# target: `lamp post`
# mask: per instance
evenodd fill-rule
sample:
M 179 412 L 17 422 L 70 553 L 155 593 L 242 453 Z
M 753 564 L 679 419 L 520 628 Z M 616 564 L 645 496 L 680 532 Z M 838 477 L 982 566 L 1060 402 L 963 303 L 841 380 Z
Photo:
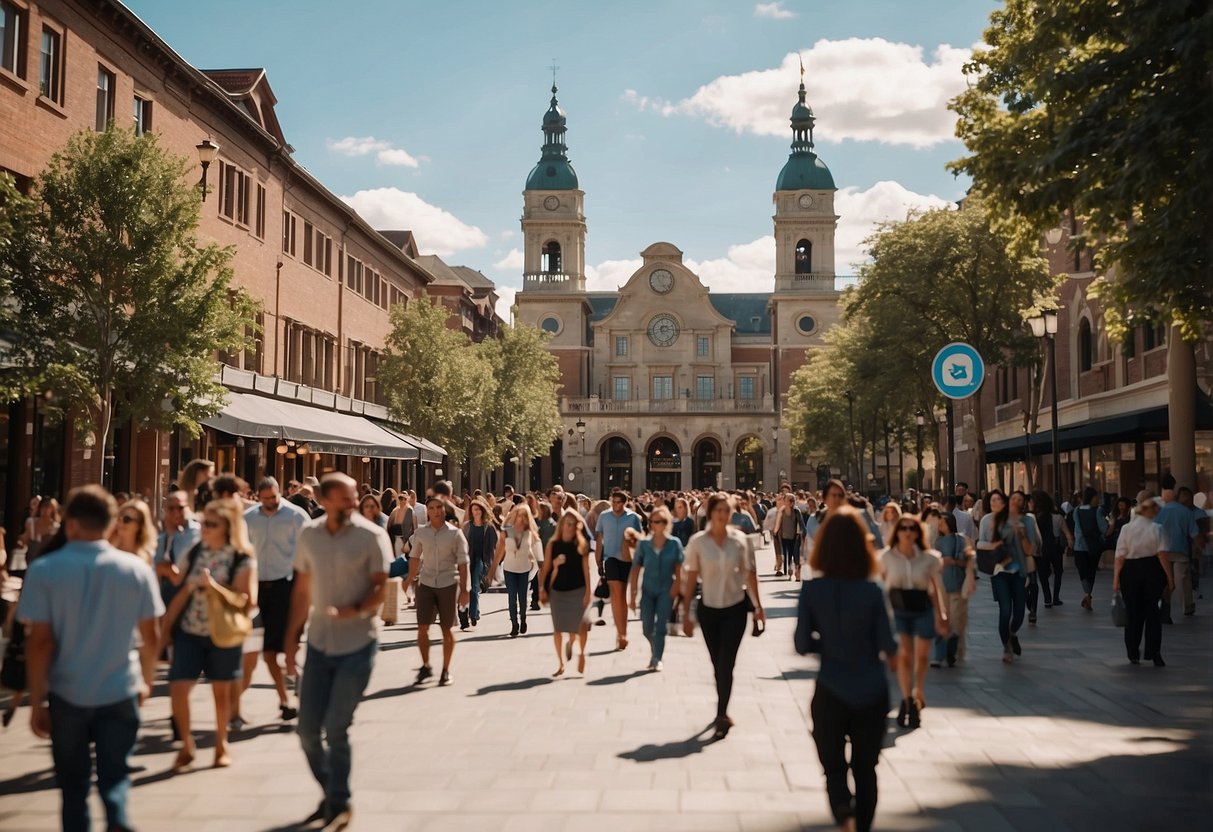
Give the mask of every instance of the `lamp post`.
M 924 491 L 923 451 L 922 447 L 923 439 L 923 430 L 925 423 L 925 415 L 922 409 L 917 409 L 915 416 L 917 433 L 916 442 L 916 460 L 917 464 L 916 475 L 916 487 L 919 492 Z
M 586 423 L 581 419 L 579 418 L 575 425 L 575 429 L 581 441 L 581 456 L 585 457 L 585 438 L 587 427 Z M 583 459 L 582 464 L 585 464 Z
M 848 460 L 849 478 L 854 482 L 854 468 L 852 467 L 855 463 L 856 458 L 855 447 L 854 418 L 853 408 L 854 400 L 854 395 L 851 390 L 847 390 L 845 394 L 848 404 L 849 437 L 850 453 L 850 459 Z
M 780 469 L 778 463 L 778 444 L 779 434 L 778 427 L 776 426 L 771 429 L 772 447 L 772 469 L 777 473 L 776 482 L 776 489 L 780 488 L 782 484 L 778 475 Z
M 939 479 L 939 490 L 944 493 L 945 498 L 949 492 L 945 490 L 951 461 L 946 458 L 946 435 L 948 424 L 948 419 L 947 412 L 944 411 L 939 414 L 939 421 L 941 433 L 941 441 L 937 447 L 940 452 L 938 455 L 941 465 L 942 470 Z
M 885 418 L 884 425 L 885 471 L 885 493 L 891 496 L 892 491 L 891 486 L 891 462 L 890 439 L 890 433 L 891 429 L 889 421 Z
M 214 160 L 220 146 L 215 143 L 208 137 L 201 142 L 196 146 L 202 171 L 199 183 L 201 190 L 201 199 L 205 203 L 208 191 L 207 180 L 207 175 L 209 166 Z
M 1048 309 L 1028 320 L 1033 335 L 1046 343 L 1049 368 L 1051 395 L 1051 447 L 1053 462 L 1053 477 L 1054 493 L 1060 505 L 1061 488 L 1060 449 L 1059 445 L 1058 402 L 1056 364 L 1056 336 L 1058 332 L 1058 310 Z

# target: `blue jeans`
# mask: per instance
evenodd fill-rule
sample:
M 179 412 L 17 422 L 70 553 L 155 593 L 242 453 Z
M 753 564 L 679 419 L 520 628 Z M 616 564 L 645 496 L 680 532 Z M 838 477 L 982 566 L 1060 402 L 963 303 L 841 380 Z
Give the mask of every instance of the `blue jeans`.
M 998 625 L 999 633 L 1004 649 L 1009 649 L 1010 639 L 1020 628 L 1024 619 L 1027 592 L 1023 576 L 1016 573 L 1003 572 L 991 577 L 991 583 L 993 596 L 999 607 L 999 618 Z
M 469 593 L 469 605 L 468 610 L 469 616 L 474 622 L 480 618 L 480 588 L 481 582 L 487 570 L 487 565 L 478 558 L 472 560 Z
M 130 785 L 128 758 L 134 746 L 140 722 L 140 711 L 136 697 L 99 707 L 79 707 L 51 694 L 49 698 L 52 751 L 56 779 L 62 794 L 61 821 L 64 832 L 87 832 L 91 829 L 87 800 L 91 785 L 92 763 L 90 744 L 95 746 L 98 790 L 106 811 L 107 829 L 122 830 L 131 828 L 125 808 Z
M 527 608 L 527 594 L 530 581 L 529 572 L 515 572 L 505 571 L 504 575 L 508 598 L 510 620 L 514 624 L 519 623 L 519 612 L 521 609 L 521 621 L 525 623 Z
M 652 652 L 652 663 L 662 661 L 667 631 L 667 626 L 673 606 L 673 600 L 669 591 L 652 593 L 642 589 L 640 600 L 640 615 L 643 635 L 650 641 Z
M 783 571 L 787 574 L 791 574 L 793 567 L 800 568 L 800 542 L 798 538 L 789 539 L 779 538 L 782 551 L 782 555 Z
M 299 701 L 298 732 L 303 750 L 314 777 L 324 790 L 328 805 L 335 808 L 347 805 L 350 798 L 351 753 L 348 732 L 355 710 L 369 681 L 378 648 L 378 641 L 371 641 L 367 646 L 348 655 L 331 656 L 309 646 L 300 684 Z M 323 729 L 324 743 L 320 740 Z

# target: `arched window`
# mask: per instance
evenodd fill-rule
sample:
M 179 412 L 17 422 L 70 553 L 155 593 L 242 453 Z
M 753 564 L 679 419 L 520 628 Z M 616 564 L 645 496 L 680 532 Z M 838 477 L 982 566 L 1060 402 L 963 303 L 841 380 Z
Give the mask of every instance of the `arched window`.
M 801 239 L 797 244 L 795 251 L 795 274 L 809 274 L 811 271 L 811 258 L 812 246 L 811 242 L 806 239 Z
M 561 248 L 558 242 L 554 241 L 550 241 L 545 243 L 542 250 L 541 271 L 545 273 L 553 274 L 562 272 L 562 257 Z
M 1080 372 L 1086 372 L 1092 370 L 1093 360 L 1093 343 L 1091 325 L 1089 320 L 1085 318 L 1080 322 L 1078 337 L 1078 347 Z

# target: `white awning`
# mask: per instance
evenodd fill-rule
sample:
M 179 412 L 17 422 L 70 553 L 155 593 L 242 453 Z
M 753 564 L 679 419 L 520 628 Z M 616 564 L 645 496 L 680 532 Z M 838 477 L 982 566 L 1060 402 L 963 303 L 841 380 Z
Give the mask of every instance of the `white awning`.
M 389 423 L 373 420 L 381 428 L 418 447 L 421 461 L 427 463 L 442 463 L 446 452 L 443 448 L 428 440 L 412 435 Z
M 229 392 L 227 402 L 218 414 L 201 421 L 204 425 L 233 435 L 256 439 L 283 439 L 307 444 L 310 452 L 395 459 L 415 460 L 422 456 L 420 442 L 408 440 L 394 432 L 384 429 L 367 418 L 311 406 L 293 403 L 247 393 Z

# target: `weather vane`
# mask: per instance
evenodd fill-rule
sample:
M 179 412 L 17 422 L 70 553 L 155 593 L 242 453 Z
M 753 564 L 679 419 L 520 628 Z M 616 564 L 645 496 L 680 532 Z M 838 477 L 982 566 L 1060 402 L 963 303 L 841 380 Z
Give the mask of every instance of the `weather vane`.
M 557 71 L 560 67 L 556 64 L 556 60 L 557 59 L 553 58 L 553 63 L 549 68 L 551 69 L 553 76 L 553 88 L 557 87 L 556 86 L 556 75 Z
M 802 86 L 804 81 L 805 69 L 804 63 L 802 55 L 798 53 L 800 64 L 800 75 Z

